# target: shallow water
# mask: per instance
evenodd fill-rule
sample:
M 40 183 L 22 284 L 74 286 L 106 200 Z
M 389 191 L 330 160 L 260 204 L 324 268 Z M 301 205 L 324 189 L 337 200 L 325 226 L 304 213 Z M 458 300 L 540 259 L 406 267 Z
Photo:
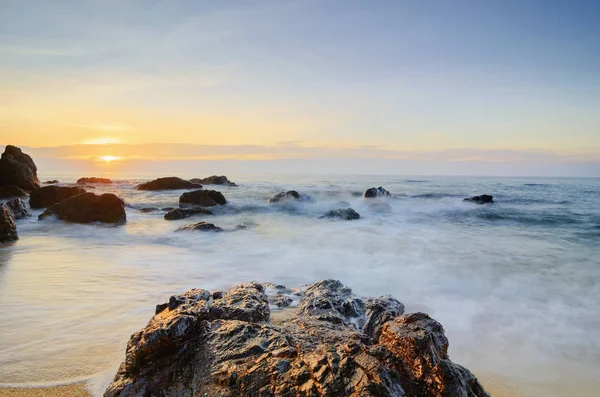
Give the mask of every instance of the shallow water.
M 0 248 L 0 384 L 58 383 L 92 376 L 90 386 L 98 392 L 109 382 L 124 356 L 124 347 L 131 333 L 144 326 L 154 312 L 154 306 L 172 295 L 193 287 L 212 289 L 228 287 L 240 281 L 261 280 L 296 286 L 326 278 L 338 278 L 360 295 L 391 294 L 406 304 L 408 311 L 426 311 L 443 324 L 450 341 L 450 358 L 480 374 L 529 386 L 522 396 L 548 395 L 548 384 L 563 385 L 560 394 L 586 395 L 577 385 L 590 384 L 590 391 L 598 387 L 600 355 L 600 179 L 321 176 L 230 175 L 241 187 L 209 187 L 222 191 L 230 203 L 215 210 L 216 217 L 198 216 L 179 221 L 164 221 L 162 211 L 143 213 L 134 208 L 176 206 L 181 191 L 142 192 L 132 189 L 139 182 L 156 176 L 107 175 L 120 183 L 91 190 L 98 193 L 109 191 L 119 194 L 132 208 L 127 208 L 127 222 L 124 226 L 74 225 L 51 219 L 38 221 L 36 216 L 19 222 L 20 241 Z M 392 192 L 391 213 L 373 213 L 358 195 L 368 187 L 380 185 Z M 315 204 L 269 205 L 267 199 L 280 190 L 292 188 L 316 197 Z M 242 223 L 248 228 L 230 233 L 173 233 L 178 226 L 207 220 L 229 230 Z M 362 217 L 356 222 L 317 219 L 325 212 L 339 207 L 339 201 L 347 201 Z M 462 202 L 463 197 L 484 193 L 494 194 L 496 204 L 491 206 Z M 76 175 L 42 175 L 43 180 L 56 178 L 64 182 L 74 182 Z

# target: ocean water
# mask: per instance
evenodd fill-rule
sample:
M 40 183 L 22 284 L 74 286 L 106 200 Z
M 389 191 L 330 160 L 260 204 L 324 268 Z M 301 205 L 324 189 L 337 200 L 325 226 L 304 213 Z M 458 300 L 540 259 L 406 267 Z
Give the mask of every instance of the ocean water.
M 114 192 L 127 201 L 127 224 L 120 226 L 68 224 L 54 219 L 37 220 L 37 214 L 18 223 L 20 241 L 0 247 L 0 386 L 56 384 L 88 379 L 89 388 L 100 396 L 122 359 L 128 337 L 148 322 L 156 304 L 192 287 L 215 289 L 250 280 L 269 281 L 297 286 L 326 278 L 337 278 L 362 296 L 391 294 L 406 304 L 407 311 L 425 311 L 443 324 L 450 342 L 450 357 L 483 378 L 502 384 L 520 396 L 596 395 L 600 381 L 600 179 L 505 178 L 366 176 L 229 175 L 240 187 L 210 187 L 221 191 L 230 203 L 214 210 L 216 217 L 198 216 L 179 221 L 164 221 L 162 211 L 143 213 L 135 208 L 177 206 L 180 191 L 146 192 L 133 190 L 136 184 L 157 175 L 110 175 L 116 184 L 90 190 L 98 193 Z M 372 212 L 359 194 L 370 186 L 383 186 L 394 195 L 385 201 L 393 208 L 391 213 Z M 268 198 L 288 188 L 312 195 L 317 202 L 292 205 L 269 205 Z M 173 232 L 178 226 L 207 220 L 228 230 L 242 224 L 248 227 L 231 233 Z M 339 208 L 343 200 L 362 215 L 359 221 L 318 219 L 328 210 Z M 461 198 L 485 193 L 494 195 L 496 205 L 482 205 L 465 202 Z M 80 175 L 47 175 L 40 178 L 74 182 Z

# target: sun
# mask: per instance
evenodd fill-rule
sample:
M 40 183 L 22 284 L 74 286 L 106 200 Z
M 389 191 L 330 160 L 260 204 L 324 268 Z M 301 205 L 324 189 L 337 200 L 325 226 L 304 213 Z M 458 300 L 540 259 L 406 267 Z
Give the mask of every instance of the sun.
M 109 163 L 121 159 L 121 157 L 117 156 L 112 156 L 106 155 L 108 156 L 103 156 L 99 157 L 99 159 L 107 163 Z

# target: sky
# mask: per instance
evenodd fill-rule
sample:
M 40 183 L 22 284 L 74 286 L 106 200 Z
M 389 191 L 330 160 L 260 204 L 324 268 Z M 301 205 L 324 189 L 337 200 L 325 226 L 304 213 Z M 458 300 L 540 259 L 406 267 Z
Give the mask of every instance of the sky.
M 83 166 L 99 170 L 143 171 L 161 164 L 170 170 L 195 165 L 241 172 L 246 171 L 499 175 L 600 176 L 600 1 L 522 1 L 282 0 L 278 1 L 124 0 L 0 0 L 0 144 L 20 145 L 48 170 L 64 171 Z

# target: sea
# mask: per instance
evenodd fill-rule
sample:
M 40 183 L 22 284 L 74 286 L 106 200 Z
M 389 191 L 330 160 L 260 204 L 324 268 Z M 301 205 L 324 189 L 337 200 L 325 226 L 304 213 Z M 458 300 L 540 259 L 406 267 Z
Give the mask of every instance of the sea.
M 95 396 L 101 396 L 124 358 L 126 344 L 131 334 L 144 326 L 154 313 L 155 305 L 191 288 L 220 289 L 248 280 L 269 281 L 294 287 L 328 278 L 338 279 L 362 296 L 392 295 L 404 303 L 408 312 L 424 311 L 443 324 L 449 340 L 451 359 L 475 372 L 486 387 L 503 389 L 506 396 L 598 396 L 600 390 L 600 179 L 559 178 L 309 175 L 228 175 L 239 187 L 206 186 L 221 191 L 229 203 L 214 209 L 215 217 L 198 216 L 176 221 L 164 220 L 164 211 L 140 212 L 145 207 L 176 207 L 182 191 L 135 191 L 135 185 L 162 175 L 109 173 L 114 184 L 88 190 L 98 193 L 113 192 L 126 200 L 127 223 L 116 226 L 99 224 L 77 225 L 50 218 L 38 221 L 39 210 L 32 211 L 34 216 L 17 222 L 20 241 L 0 246 L 0 387 L 54 385 L 83 381 Z M 393 194 L 383 200 L 390 206 L 389 212 L 377 212 L 361 197 L 366 188 L 382 186 Z M 290 188 L 313 196 L 314 202 L 269 205 L 269 197 Z M 232 233 L 174 232 L 179 226 L 207 220 Z M 359 220 L 320 219 L 321 214 L 348 204 L 361 215 Z M 481 194 L 493 194 L 495 203 L 487 206 L 464 202 L 462 198 Z M 58 179 L 67 186 L 85 174 L 41 174 L 41 180 Z M 184 178 L 202 177 L 207 175 L 177 175 Z

